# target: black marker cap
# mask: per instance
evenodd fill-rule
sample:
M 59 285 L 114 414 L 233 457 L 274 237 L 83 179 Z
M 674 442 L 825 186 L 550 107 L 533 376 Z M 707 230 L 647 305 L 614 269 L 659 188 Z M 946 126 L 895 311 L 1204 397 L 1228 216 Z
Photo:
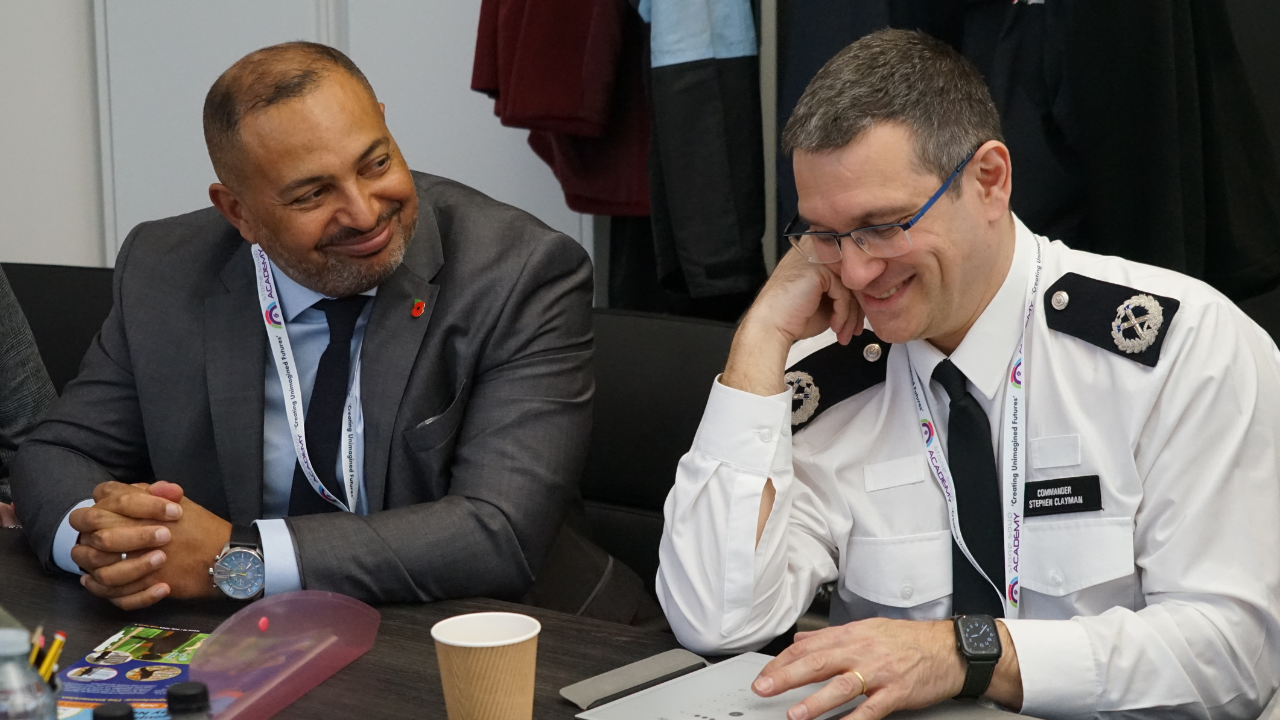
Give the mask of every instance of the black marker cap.
M 195 713 L 209 710 L 209 699 L 207 687 L 204 683 L 196 682 L 181 682 L 169 686 L 167 690 L 167 697 L 168 711 L 171 716 L 180 713 Z
M 114 702 L 108 702 L 100 705 L 95 708 L 92 715 L 93 720 L 133 720 L 134 716 L 134 711 L 132 706 L 126 703 Z

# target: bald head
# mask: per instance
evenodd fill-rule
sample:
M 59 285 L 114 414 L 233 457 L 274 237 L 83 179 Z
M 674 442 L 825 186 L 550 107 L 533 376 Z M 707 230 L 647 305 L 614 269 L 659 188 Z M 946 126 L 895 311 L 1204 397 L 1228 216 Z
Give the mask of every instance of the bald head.
M 243 147 L 240 140 L 240 124 L 247 116 L 287 100 L 303 96 L 314 90 L 323 79 L 335 72 L 342 72 L 357 80 L 368 92 L 371 104 L 377 102 L 373 89 L 362 72 L 345 54 L 329 46 L 305 41 L 296 41 L 271 46 L 252 52 L 236 62 L 217 79 L 206 96 L 203 111 L 203 128 L 207 147 L 215 172 L 222 183 L 235 189 L 243 179 Z

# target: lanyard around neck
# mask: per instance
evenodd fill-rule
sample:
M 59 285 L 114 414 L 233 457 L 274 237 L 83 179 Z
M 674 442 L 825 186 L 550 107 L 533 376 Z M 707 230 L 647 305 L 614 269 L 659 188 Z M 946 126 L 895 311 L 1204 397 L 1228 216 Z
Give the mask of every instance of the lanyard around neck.
M 1020 564 L 1021 560 L 1021 527 L 1024 516 L 1026 474 L 1023 430 L 1026 426 L 1025 388 L 1027 377 L 1024 354 L 1028 327 L 1033 316 L 1043 263 L 1041 242 L 1036 238 L 1035 269 L 1028 281 L 1028 304 L 1020 338 L 1005 379 L 1007 383 L 1002 421 L 1005 430 L 1002 442 L 1002 496 L 1005 575 L 1003 589 L 995 584 L 976 561 L 967 547 L 960 529 L 954 481 L 937 434 L 932 412 L 925 401 L 922 389 L 925 385 L 918 375 L 913 364 L 908 361 L 914 401 L 920 418 L 921 434 L 929 467 L 940 487 L 947 505 L 949 522 L 953 538 L 965 557 L 1002 598 L 1006 619 L 1018 618 Z
M 299 465 L 312 489 L 328 502 L 346 512 L 354 512 L 358 493 L 358 484 L 356 468 L 355 429 L 360 411 L 360 358 L 352 365 L 353 378 L 343 411 L 341 462 L 345 487 L 346 503 L 334 496 L 319 479 L 310 459 L 306 444 L 305 421 L 299 375 L 287 331 L 269 259 L 257 244 L 252 249 L 260 307 L 271 347 L 271 352 L 279 378 L 292 442 Z

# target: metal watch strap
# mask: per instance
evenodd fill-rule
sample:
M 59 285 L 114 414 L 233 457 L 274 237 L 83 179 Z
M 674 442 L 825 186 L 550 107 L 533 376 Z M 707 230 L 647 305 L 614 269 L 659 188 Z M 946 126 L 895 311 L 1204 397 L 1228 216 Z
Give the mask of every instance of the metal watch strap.
M 956 695 L 956 699 L 977 699 L 985 693 L 991 682 L 998 660 L 986 661 L 970 660 L 966 658 L 967 666 L 965 681 L 960 693 Z

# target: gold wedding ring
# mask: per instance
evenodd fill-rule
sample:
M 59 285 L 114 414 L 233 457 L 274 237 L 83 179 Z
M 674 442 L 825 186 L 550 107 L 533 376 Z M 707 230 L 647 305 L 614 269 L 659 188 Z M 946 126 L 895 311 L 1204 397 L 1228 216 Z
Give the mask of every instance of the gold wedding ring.
M 867 687 L 867 683 L 865 679 L 861 673 L 855 670 L 854 669 L 853 674 L 856 675 L 862 684 L 862 689 L 858 696 L 866 695 Z

